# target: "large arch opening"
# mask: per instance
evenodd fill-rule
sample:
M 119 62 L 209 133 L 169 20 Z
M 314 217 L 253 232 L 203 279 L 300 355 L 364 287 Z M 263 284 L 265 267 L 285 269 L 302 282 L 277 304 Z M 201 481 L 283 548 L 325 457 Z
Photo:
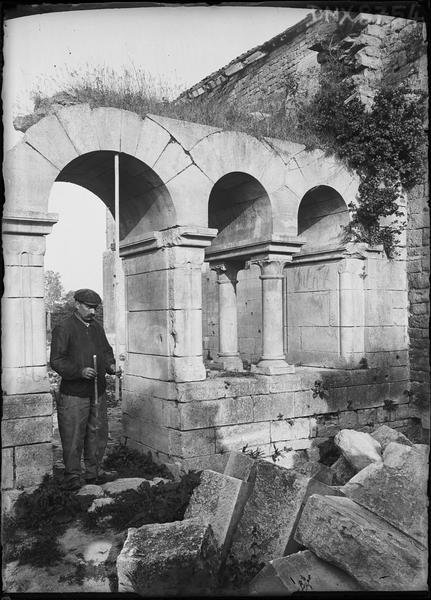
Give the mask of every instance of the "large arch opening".
M 158 175 L 144 163 L 133 156 L 123 153 L 119 153 L 119 185 L 120 207 L 120 241 L 128 241 L 148 232 L 161 230 L 173 226 L 175 222 L 175 212 L 171 198 L 164 184 Z M 73 183 L 89 190 L 101 199 L 114 216 L 114 151 L 96 151 L 79 156 L 68 164 L 57 176 L 56 181 Z

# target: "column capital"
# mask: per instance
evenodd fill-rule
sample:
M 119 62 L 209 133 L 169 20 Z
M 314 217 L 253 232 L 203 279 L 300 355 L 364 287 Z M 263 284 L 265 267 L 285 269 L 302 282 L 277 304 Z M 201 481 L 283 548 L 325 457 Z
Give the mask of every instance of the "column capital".
M 236 285 L 237 281 L 236 277 L 239 271 L 243 269 L 246 264 L 242 261 L 222 261 L 210 263 L 210 269 L 216 272 L 218 277 L 216 283 L 221 284 L 230 282 Z
M 168 248 L 176 246 L 188 247 L 202 249 L 210 246 L 213 239 L 217 234 L 217 229 L 193 227 L 179 226 L 160 231 L 148 232 L 138 237 L 131 239 L 127 239 L 120 241 L 120 256 L 125 257 L 152 252 L 161 248 Z
M 273 254 L 266 254 L 254 257 L 248 261 L 249 265 L 255 264 L 259 266 L 261 270 L 260 279 L 281 279 L 283 276 L 283 269 L 286 264 L 292 261 L 292 256 Z
M 4 213 L 2 219 L 2 232 L 9 234 L 23 234 L 33 236 L 37 236 L 48 235 L 51 231 L 53 226 L 58 220 L 58 215 L 55 213 L 42 213 L 34 211 L 18 211 L 20 212 L 8 213 Z

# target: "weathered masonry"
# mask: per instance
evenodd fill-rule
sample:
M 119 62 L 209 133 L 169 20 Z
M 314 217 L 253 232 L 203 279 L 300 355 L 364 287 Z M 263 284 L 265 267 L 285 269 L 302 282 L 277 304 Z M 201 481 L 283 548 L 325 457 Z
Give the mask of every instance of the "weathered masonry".
M 4 168 L 6 195 L 3 223 L 5 291 L 2 303 L 3 391 L 3 489 L 35 484 L 51 467 L 52 403 L 47 376 L 43 273 L 45 240 L 57 218 L 47 212 L 49 191 L 55 181 L 71 182 L 91 190 L 113 211 L 113 153 L 120 153 L 120 249 L 126 281 L 126 362 L 124 382 L 124 435 L 128 443 L 165 461 L 179 459 L 203 467 L 208 460 L 223 460 L 226 450 L 259 447 L 268 455 L 277 447 L 287 447 L 285 459 L 294 461 L 296 449 L 311 451 L 341 427 L 369 427 L 390 419 L 392 426 L 404 427 L 409 423 L 406 262 L 403 256 L 390 263 L 380 249 L 341 243 L 342 226 L 349 218 L 347 206 L 355 197 L 358 181 L 335 160 L 283 140 L 258 140 L 248 135 L 152 115 L 143 118 L 124 110 L 78 105 L 58 108 L 28 129 L 22 141 L 6 154 Z M 260 345 L 245 350 L 242 322 L 238 328 L 238 307 L 250 280 L 261 296 Z M 224 371 L 206 372 L 202 341 L 213 316 L 219 325 L 214 358 Z M 250 372 L 241 373 L 245 357 L 254 362 Z M 207 348 L 216 342 L 207 334 Z M 201 285 L 214 277 L 214 286 Z

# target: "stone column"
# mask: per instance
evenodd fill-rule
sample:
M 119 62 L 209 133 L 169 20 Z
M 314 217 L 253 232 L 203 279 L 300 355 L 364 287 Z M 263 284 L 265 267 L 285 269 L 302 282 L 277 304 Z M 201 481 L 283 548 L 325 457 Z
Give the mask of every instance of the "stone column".
M 234 262 L 224 262 L 211 265 L 211 269 L 215 270 L 218 277 L 217 281 L 218 287 L 219 309 L 219 343 L 218 362 L 224 370 L 237 371 L 243 371 L 243 364 L 239 354 L 238 345 L 237 310 L 237 299 L 236 295 L 237 275 L 239 270 L 244 267 L 242 263 Z
M 283 273 L 284 265 L 292 259 L 288 256 L 268 256 L 261 258 L 255 258 L 249 261 L 253 264 L 257 264 L 261 267 L 262 295 L 262 356 L 258 364 L 251 367 L 254 372 L 271 375 L 275 374 L 294 373 L 294 366 L 288 364 L 285 360 L 283 344 L 283 301 L 282 297 Z
M 52 470 L 52 418 L 53 404 L 47 372 L 46 319 L 44 299 L 44 271 L 45 237 L 51 230 L 57 219 L 55 215 L 40 214 L 30 211 L 23 211 L 18 214 L 5 214 L 3 220 L 4 294 L 2 300 L 2 379 L 3 401 L 2 436 L 2 490 L 38 484 L 46 473 Z

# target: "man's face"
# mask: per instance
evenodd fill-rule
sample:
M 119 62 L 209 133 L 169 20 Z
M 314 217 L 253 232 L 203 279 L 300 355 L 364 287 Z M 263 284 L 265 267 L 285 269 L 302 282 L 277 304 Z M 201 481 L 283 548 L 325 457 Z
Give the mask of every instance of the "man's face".
M 76 307 L 79 314 L 83 321 L 90 322 L 94 320 L 95 314 L 97 307 L 93 306 L 90 306 L 82 302 L 76 302 Z

